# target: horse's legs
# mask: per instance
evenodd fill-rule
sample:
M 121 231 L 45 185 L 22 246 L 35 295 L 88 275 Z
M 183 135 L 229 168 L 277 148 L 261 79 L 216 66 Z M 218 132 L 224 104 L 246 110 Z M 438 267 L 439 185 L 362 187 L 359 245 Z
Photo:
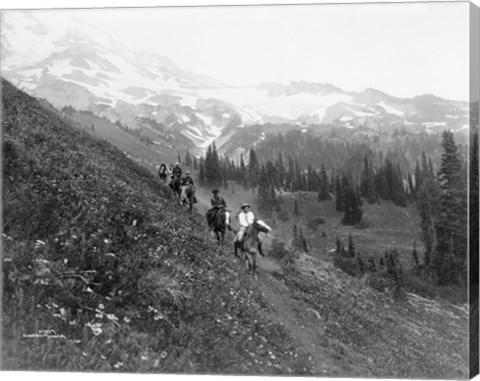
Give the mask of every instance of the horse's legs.
M 250 255 L 251 254 L 245 251 L 243 253 L 247 271 L 251 271 L 252 267 L 251 259 Z

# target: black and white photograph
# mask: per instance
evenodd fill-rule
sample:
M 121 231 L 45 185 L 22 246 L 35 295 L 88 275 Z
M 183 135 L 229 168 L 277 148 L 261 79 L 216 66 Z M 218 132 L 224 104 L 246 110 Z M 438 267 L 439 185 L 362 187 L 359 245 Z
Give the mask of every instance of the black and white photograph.
M 469 379 L 478 375 L 478 268 L 479 243 L 478 146 L 480 84 L 480 7 L 467 1 L 333 3 L 217 1 L 188 1 L 22 2 L 0 5 L 1 68 L 1 345 L 0 368 L 3 374 L 52 377 L 63 371 L 61 378 L 133 375 L 180 376 L 251 376 L 386 379 Z

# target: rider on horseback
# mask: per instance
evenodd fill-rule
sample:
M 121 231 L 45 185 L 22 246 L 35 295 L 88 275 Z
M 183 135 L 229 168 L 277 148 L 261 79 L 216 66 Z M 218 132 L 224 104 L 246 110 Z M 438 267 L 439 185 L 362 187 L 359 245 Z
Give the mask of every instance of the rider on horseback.
M 185 176 L 181 181 L 182 191 L 182 202 L 185 203 L 187 195 L 185 189 L 186 191 L 186 187 L 190 186 L 193 193 L 192 197 L 192 201 L 196 203 L 198 202 L 195 195 L 195 188 L 193 179 L 191 177 L 191 173 L 190 171 L 186 171 Z
M 167 173 L 167 167 L 165 163 L 161 163 L 158 167 L 157 165 L 158 174 L 161 180 L 166 181 Z
M 224 208 L 226 208 L 226 203 L 222 196 L 219 196 L 220 191 L 217 189 L 212 190 L 213 195 L 211 199 L 211 204 L 212 208 L 207 211 L 207 218 L 209 225 L 210 232 L 211 230 L 212 232 L 214 228 L 213 224 L 215 220 L 216 215 L 219 209 Z M 231 230 L 231 228 L 229 224 L 227 229 Z
M 234 240 L 234 245 L 235 255 L 237 255 L 237 248 L 242 246 L 242 242 L 246 231 L 249 226 L 253 224 L 256 218 L 252 211 L 250 211 L 250 204 L 246 203 L 242 203 L 241 210 L 238 216 L 240 228 Z M 262 249 L 262 244 L 259 238 L 258 243 L 258 251 L 260 255 L 264 256 Z
M 179 162 L 177 162 L 174 167 L 172 171 L 172 177 L 181 178 L 182 174 L 182 170 Z

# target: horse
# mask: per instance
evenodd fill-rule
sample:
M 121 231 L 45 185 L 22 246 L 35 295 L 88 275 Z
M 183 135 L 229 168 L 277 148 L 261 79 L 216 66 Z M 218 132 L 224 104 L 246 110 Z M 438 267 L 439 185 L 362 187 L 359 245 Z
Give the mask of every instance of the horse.
M 243 241 L 240 243 L 235 242 L 236 248 L 241 248 L 240 249 L 243 254 L 243 258 L 239 258 L 245 260 L 247 271 L 250 271 L 256 278 L 256 264 L 257 254 L 259 249 L 260 243 L 258 237 L 259 232 L 268 233 L 272 230 L 269 226 L 262 221 L 256 219 L 252 224 L 248 226 L 244 234 Z M 236 254 L 237 250 L 235 250 Z
M 158 168 L 158 174 L 159 176 L 161 181 L 165 184 L 167 181 L 167 167 L 166 165 L 162 163 Z
M 194 190 L 193 185 L 189 184 L 187 185 L 182 186 L 181 194 L 181 198 L 186 202 L 188 206 L 190 211 L 192 211 L 194 202 L 193 195 L 194 197 Z
M 181 194 L 182 190 L 181 185 L 181 180 L 179 177 L 173 176 L 169 185 L 172 190 L 174 194 L 174 196 L 176 196 L 179 202 L 181 199 Z
M 224 242 L 225 233 L 226 229 L 232 230 L 230 223 L 230 217 L 231 211 L 226 210 L 224 206 L 218 207 L 212 222 L 213 227 L 213 231 L 216 238 L 219 246 L 223 246 Z M 207 211 L 206 218 L 208 223 L 210 223 L 209 219 L 209 215 Z

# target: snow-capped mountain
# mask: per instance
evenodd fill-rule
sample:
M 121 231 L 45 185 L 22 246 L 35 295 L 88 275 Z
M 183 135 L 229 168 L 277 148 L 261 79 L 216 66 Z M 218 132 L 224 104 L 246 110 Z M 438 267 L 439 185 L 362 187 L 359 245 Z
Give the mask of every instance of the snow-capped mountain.
M 417 126 L 428 129 L 439 127 L 459 129 L 467 124 L 468 111 L 466 102 L 454 102 L 428 95 L 409 99 L 397 98 L 371 88 L 359 93 L 346 92 L 332 85 L 306 82 L 292 82 L 288 84 L 267 83 L 246 87 L 231 87 L 210 77 L 191 73 L 179 68 L 168 58 L 149 52 L 133 52 L 107 34 L 74 18 L 66 18 L 54 25 L 44 22 L 41 12 L 10 12 L 2 16 L 1 42 L 3 54 L 1 63 L 2 75 L 20 88 L 38 97 L 45 98 L 56 107 L 72 106 L 79 110 L 88 110 L 113 122 L 118 121 L 130 128 L 145 128 L 146 119 L 182 133 L 194 153 L 202 153 L 214 139 L 219 149 L 236 135 L 237 130 L 246 126 L 271 123 L 310 124 L 324 123 L 354 128 L 360 126 L 372 129 L 406 126 Z

